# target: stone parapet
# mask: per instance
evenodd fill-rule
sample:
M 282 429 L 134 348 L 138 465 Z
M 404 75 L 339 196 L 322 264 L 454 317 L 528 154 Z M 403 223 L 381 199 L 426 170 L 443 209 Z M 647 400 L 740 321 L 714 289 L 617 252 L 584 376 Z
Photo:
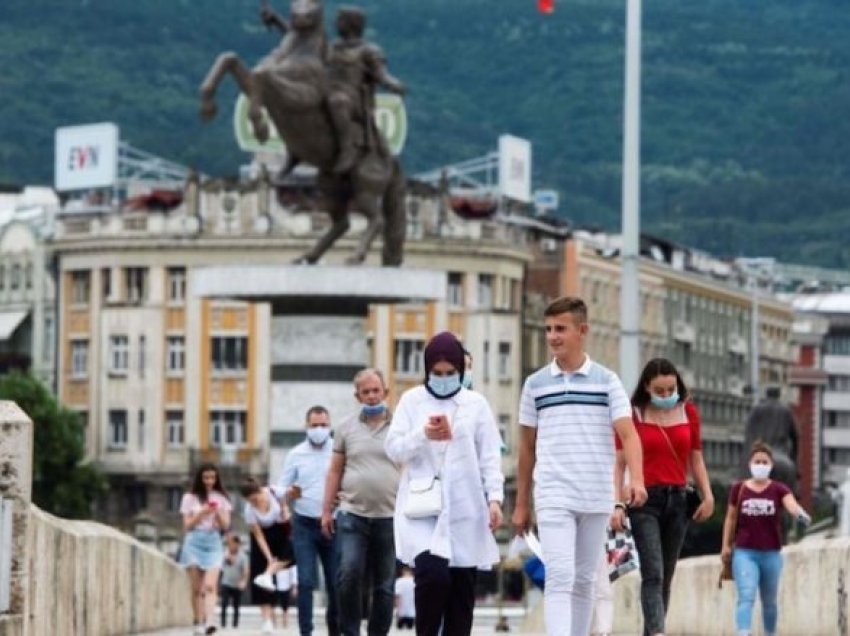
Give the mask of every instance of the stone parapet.
M 24 636 L 71 634 L 78 636 L 105 636 L 152 631 L 171 626 L 191 625 L 191 594 L 188 576 L 180 566 L 160 552 L 111 527 L 91 522 L 66 520 L 55 517 L 32 506 L 30 513 L 29 550 L 29 582 Z

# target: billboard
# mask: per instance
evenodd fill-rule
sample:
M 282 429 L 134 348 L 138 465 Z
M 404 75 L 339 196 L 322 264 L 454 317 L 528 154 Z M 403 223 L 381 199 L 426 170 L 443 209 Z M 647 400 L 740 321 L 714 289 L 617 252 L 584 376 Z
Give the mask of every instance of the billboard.
M 117 176 L 118 162 L 119 128 L 113 123 L 106 122 L 97 124 L 62 127 L 55 129 L 55 190 L 64 191 L 114 186 Z
M 531 187 L 531 143 L 527 140 L 509 135 L 500 135 L 499 140 L 499 186 L 501 195 L 525 203 L 532 202 Z
M 406 141 L 408 123 L 403 99 L 398 95 L 379 92 L 376 96 L 375 111 L 375 119 L 378 128 L 384 136 L 392 153 L 398 156 L 402 151 Z M 245 151 L 252 152 L 285 153 L 285 145 L 274 125 L 263 108 L 263 113 L 270 132 L 269 140 L 264 144 L 259 142 L 254 135 L 253 127 L 248 117 L 249 100 L 240 92 L 235 104 L 233 120 L 235 137 L 240 148 Z

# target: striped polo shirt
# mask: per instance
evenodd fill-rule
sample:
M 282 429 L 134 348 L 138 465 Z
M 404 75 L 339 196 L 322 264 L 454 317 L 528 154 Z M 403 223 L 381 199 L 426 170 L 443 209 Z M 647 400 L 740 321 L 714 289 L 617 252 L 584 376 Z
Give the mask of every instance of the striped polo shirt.
M 622 418 L 631 418 L 630 401 L 617 374 L 587 358 L 581 367 L 572 373 L 564 373 L 555 361 L 527 377 L 521 394 L 519 418 L 520 425 L 537 428 L 536 459 L 534 470 L 534 498 L 536 512 L 559 509 L 580 513 L 609 513 L 613 506 L 613 469 L 615 458 L 613 421 Z

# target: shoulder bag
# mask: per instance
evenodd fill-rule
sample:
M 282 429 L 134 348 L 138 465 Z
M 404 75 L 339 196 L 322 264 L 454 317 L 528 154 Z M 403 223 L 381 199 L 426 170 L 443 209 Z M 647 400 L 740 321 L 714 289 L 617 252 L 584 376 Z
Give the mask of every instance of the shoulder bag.
M 732 558 L 730 558 L 728 562 L 723 563 L 718 582 L 718 588 L 721 588 L 723 581 L 733 580 L 734 578 L 732 566 Z M 734 553 L 734 542 L 737 531 L 737 526 L 740 513 L 740 506 L 745 485 L 745 480 L 740 481 L 739 491 L 735 506 L 738 513 L 735 519 L 735 525 L 732 531 L 733 551 Z
M 443 507 L 441 476 L 448 450 L 449 440 L 444 448 L 439 465 L 434 467 L 434 474 L 430 477 L 409 479 L 407 495 L 403 511 L 404 515 L 410 519 L 418 519 L 438 517 Z M 456 408 L 449 423 L 453 424 L 457 412 Z M 432 457 L 429 440 L 428 454 Z

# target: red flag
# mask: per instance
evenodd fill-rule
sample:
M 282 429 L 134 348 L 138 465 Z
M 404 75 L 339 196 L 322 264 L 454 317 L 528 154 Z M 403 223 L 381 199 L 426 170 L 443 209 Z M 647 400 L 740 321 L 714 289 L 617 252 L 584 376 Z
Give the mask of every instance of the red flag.
M 550 14 L 554 12 L 554 0 L 538 0 L 537 4 L 539 12 L 545 14 Z

